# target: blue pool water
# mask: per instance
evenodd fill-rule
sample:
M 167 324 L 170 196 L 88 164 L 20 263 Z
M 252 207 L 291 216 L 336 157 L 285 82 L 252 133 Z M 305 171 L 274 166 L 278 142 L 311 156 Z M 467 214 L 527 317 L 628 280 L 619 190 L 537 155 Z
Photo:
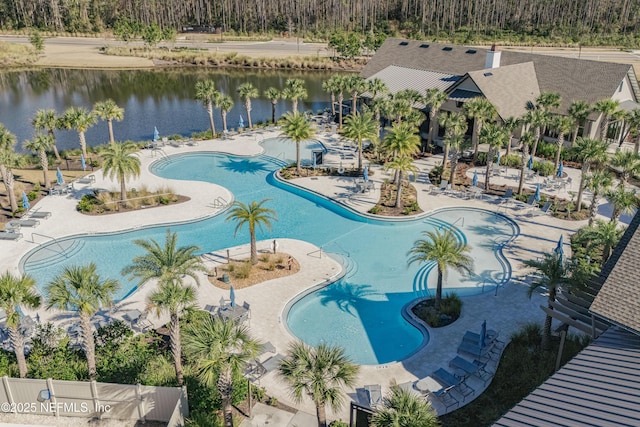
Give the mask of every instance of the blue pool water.
M 152 166 L 154 173 L 166 178 L 181 180 L 199 180 L 216 183 L 229 189 L 236 199 L 246 203 L 269 198 L 268 206 L 276 210 L 278 217 L 271 230 L 258 231 L 257 239 L 294 238 L 313 243 L 342 261 L 346 269 L 346 275 L 338 281 L 301 298 L 290 307 L 285 320 L 293 335 L 313 345 L 323 342 L 342 346 L 355 361 L 362 364 L 380 364 L 404 359 L 428 341 L 428 337 L 406 321 L 401 314 L 402 307 L 415 298 L 432 293 L 435 286 L 435 274 L 430 274 L 431 265 L 406 265 L 407 253 L 422 231 L 454 224 L 460 238 L 471 244 L 477 277 L 463 278 L 450 271 L 444 292 L 454 290 L 462 296 L 488 291 L 510 279 L 510 267 L 500 255 L 499 246 L 519 233 L 514 223 L 504 216 L 477 209 L 449 209 L 438 211 L 426 217 L 409 221 L 391 222 L 365 218 L 322 197 L 276 181 L 272 173 L 281 167 L 283 157 L 287 162 L 295 158 L 295 144 L 283 140 L 271 139 L 263 145 L 268 156 L 240 157 L 207 153 L 182 155 L 160 160 Z M 140 251 L 132 240 L 153 238 L 162 241 L 167 226 L 146 228 L 118 234 L 79 236 L 43 245 L 28 254 L 22 261 L 24 271 L 34 276 L 40 289 L 67 265 L 95 262 L 101 275 L 121 280 L 123 288 L 117 298 L 122 299 L 135 288 L 135 284 L 122 278 L 120 272 Z M 193 223 L 171 225 L 171 230 L 179 233 L 179 245 L 196 244 L 204 253 L 249 242 L 248 233 L 240 233 L 234 238 L 234 224 L 225 221 L 225 214 Z M 311 141 L 304 144 L 302 158 L 310 158 L 311 151 L 322 147 L 319 143 Z

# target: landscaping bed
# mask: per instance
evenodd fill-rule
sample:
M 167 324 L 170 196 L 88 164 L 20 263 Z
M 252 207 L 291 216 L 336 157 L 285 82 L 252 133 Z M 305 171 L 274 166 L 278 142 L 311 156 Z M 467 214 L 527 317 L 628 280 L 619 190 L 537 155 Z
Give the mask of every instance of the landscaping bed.
M 258 255 L 258 264 L 252 265 L 249 259 L 241 260 L 231 260 L 228 264 L 224 264 L 213 269 L 209 272 L 208 277 L 210 282 L 217 287 L 228 290 L 231 284 L 237 289 L 244 288 L 273 279 L 284 277 L 297 273 L 300 269 L 299 263 L 287 253 L 263 253 Z M 222 276 L 226 274 L 229 278 L 231 283 L 225 283 Z M 289 269 L 288 261 L 291 257 L 291 269 Z

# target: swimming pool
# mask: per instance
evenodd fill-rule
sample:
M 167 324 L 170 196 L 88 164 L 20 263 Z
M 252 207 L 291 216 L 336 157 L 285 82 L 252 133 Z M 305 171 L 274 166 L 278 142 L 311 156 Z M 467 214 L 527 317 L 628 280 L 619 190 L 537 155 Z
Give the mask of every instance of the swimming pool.
M 435 274 L 428 274 L 432 266 L 406 265 L 407 253 L 421 232 L 454 224 L 461 239 L 466 239 L 472 247 L 478 273 L 477 278 L 462 278 L 451 271 L 444 292 L 455 290 L 460 295 L 476 294 L 506 281 L 510 276 L 510 268 L 500 253 L 501 244 L 519 234 L 516 225 L 504 216 L 487 211 L 472 209 L 449 209 L 436 212 L 423 218 L 399 222 L 382 221 L 361 216 L 320 196 L 276 181 L 272 173 L 281 167 L 281 156 L 288 160 L 296 145 L 285 141 L 266 140 L 264 144 L 267 156 L 239 157 L 209 153 L 184 154 L 157 161 L 152 167 L 153 172 L 165 178 L 213 182 L 229 189 L 237 200 L 248 202 L 270 198 L 268 205 L 277 211 L 278 217 L 271 230 L 258 231 L 257 239 L 292 238 L 308 241 L 343 259 L 347 269 L 345 276 L 336 282 L 302 297 L 291 306 L 286 316 L 287 325 L 292 333 L 309 344 L 324 342 L 342 346 L 355 361 L 362 364 L 380 364 L 405 359 L 429 339 L 400 315 L 403 306 L 417 297 L 429 294 L 435 287 Z M 42 245 L 25 256 L 21 263 L 24 271 L 34 276 L 40 289 L 67 265 L 95 262 L 101 275 L 121 280 L 124 286 L 117 299 L 123 298 L 134 289 L 134 284 L 121 278 L 120 270 L 142 251 L 131 242 L 136 239 L 163 239 L 166 226 L 146 228 L 124 233 L 73 237 Z M 233 236 L 234 224 L 225 221 L 224 215 L 191 223 L 171 225 L 171 230 L 179 233 L 179 245 L 194 244 L 208 252 L 249 242 L 247 232 Z M 303 156 L 310 158 L 311 150 L 319 149 L 318 142 L 311 141 L 303 145 Z

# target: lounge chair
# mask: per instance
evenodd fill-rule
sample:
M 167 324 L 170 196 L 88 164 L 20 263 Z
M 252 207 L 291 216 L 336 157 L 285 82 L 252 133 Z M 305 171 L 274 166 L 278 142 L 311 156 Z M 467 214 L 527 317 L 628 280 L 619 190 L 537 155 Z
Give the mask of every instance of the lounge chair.
M 492 342 L 482 347 L 478 344 L 468 342 L 463 340 L 457 349 L 458 353 L 462 353 L 467 354 L 480 359 L 485 358 L 490 358 L 490 352 L 493 346 Z
M 548 214 L 550 213 L 550 209 L 552 205 L 552 203 L 550 202 L 546 202 L 540 210 L 532 210 L 526 215 L 531 216 L 536 216 Z
M 448 180 L 443 180 L 440 182 L 440 186 L 437 189 L 436 194 L 443 193 L 449 188 L 449 185 Z
M 365 385 L 364 388 L 367 398 L 367 402 L 370 408 L 374 408 L 382 403 L 382 392 L 381 385 L 377 384 L 373 385 Z
M 88 175 L 81 178 L 76 181 L 79 184 L 90 184 L 95 183 L 96 180 L 95 175 L 91 174 L 92 175 Z
M 186 144 L 190 146 L 197 146 L 199 145 L 198 141 L 191 139 L 189 139 Z
M 466 400 L 466 397 L 474 393 L 476 391 L 467 385 L 464 378 L 458 378 L 453 374 L 442 368 L 440 368 L 434 372 L 433 371 L 432 377 L 446 388 L 452 387 L 461 394 L 463 395 L 463 400 Z
M 5 232 L 0 232 L 0 240 L 11 240 L 16 241 L 23 237 L 24 236 L 20 233 L 13 231 L 3 231 Z
M 138 317 L 133 323 L 133 328 L 137 328 L 140 332 L 144 332 L 153 326 L 153 324 L 147 318 L 147 312 L 142 312 Z
M 9 227 L 14 229 L 22 227 L 36 227 L 39 225 L 39 221 L 36 219 L 21 219 L 19 220 L 15 220 L 9 221 L 8 226 Z
M 459 356 L 457 356 L 450 361 L 449 365 L 452 367 L 464 372 L 464 376 L 466 377 L 470 375 L 473 375 L 483 381 L 484 385 L 492 378 L 492 373 L 485 370 L 486 364 L 478 361 L 472 362 Z
M 50 217 L 51 216 L 51 212 L 43 211 L 35 211 L 28 214 L 28 216 L 29 219 L 46 219 Z
M 440 389 L 440 390 L 431 393 L 431 395 L 437 398 L 445 407 L 445 411 L 448 411 L 450 407 L 455 405 L 459 405 L 460 403 L 455 397 L 451 395 L 451 391 L 456 387 L 454 385 L 449 387 Z
M 471 331 L 467 331 L 463 337 L 463 341 L 478 345 L 480 344 L 480 334 Z M 491 330 L 487 330 L 485 337 L 485 346 L 492 344 L 496 340 L 498 336 L 498 332 Z

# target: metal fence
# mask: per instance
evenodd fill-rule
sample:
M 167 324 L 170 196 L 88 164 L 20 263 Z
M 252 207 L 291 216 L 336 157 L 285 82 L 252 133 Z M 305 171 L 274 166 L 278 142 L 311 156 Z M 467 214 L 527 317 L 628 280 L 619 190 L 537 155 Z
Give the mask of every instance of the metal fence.
M 108 419 L 167 422 L 169 427 L 181 426 L 188 413 L 186 388 L 170 387 L 161 387 L 90 382 L 11 378 L 6 376 L 1 378 L 0 391 L 0 410 L 4 412 L 57 416 Z

